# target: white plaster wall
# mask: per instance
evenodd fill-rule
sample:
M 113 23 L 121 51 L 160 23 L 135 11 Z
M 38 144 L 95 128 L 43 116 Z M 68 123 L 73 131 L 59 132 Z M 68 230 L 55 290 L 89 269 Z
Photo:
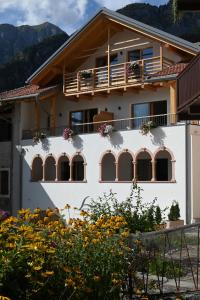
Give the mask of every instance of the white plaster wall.
M 191 141 L 190 145 L 191 149 L 190 148 L 191 158 L 191 214 L 192 220 L 196 220 L 194 219 L 200 220 L 200 150 L 199 152 L 200 146 L 200 126 L 191 125 L 190 128 Z
M 99 183 L 100 172 L 99 161 L 102 154 L 107 150 L 111 150 L 117 155 L 123 149 L 129 149 L 135 154 L 138 150 L 145 147 L 153 152 L 161 146 L 167 146 L 173 153 L 176 160 L 176 168 L 175 173 L 176 183 L 141 183 L 140 185 L 144 190 L 143 194 L 144 200 L 151 202 L 156 197 L 158 197 L 158 201 L 162 208 L 170 206 L 173 200 L 179 201 L 181 210 L 181 217 L 185 219 L 186 212 L 185 209 L 186 198 L 185 193 L 185 125 L 168 127 L 162 127 L 155 129 L 153 135 L 142 136 L 139 130 L 133 130 L 113 133 L 112 139 L 104 138 L 97 134 L 90 134 L 80 135 L 75 138 L 74 142 L 65 141 L 62 137 L 53 137 L 48 139 L 48 144 L 41 146 L 43 144 L 33 145 L 31 140 L 22 142 L 24 148 L 26 152 L 23 165 L 23 207 L 29 207 L 32 209 L 38 206 L 44 208 L 51 206 L 62 208 L 67 202 L 73 206 L 80 207 L 81 203 L 86 196 L 96 198 L 105 192 L 108 193 L 110 189 L 117 193 L 119 199 L 124 199 L 129 195 L 131 188 L 131 183 Z M 30 181 L 31 175 L 30 167 L 34 156 L 40 154 L 43 158 L 50 153 L 58 157 L 65 151 L 71 158 L 79 149 L 87 161 L 86 172 L 87 183 L 44 183 L 46 182 L 35 183 Z
M 65 97 L 60 95 L 60 96 L 57 100 L 57 126 L 64 126 L 69 124 L 69 112 L 79 110 L 93 108 L 98 108 L 98 111 L 105 111 L 105 107 L 110 112 L 114 113 L 114 119 L 118 119 L 129 118 L 131 117 L 131 106 L 132 104 L 148 102 L 156 101 L 167 100 L 168 104 L 168 113 L 170 112 L 169 101 L 170 96 L 169 93 L 169 89 L 165 88 L 160 88 L 155 91 L 151 91 L 147 90 L 141 91 L 139 93 L 133 92 L 128 92 L 123 94 L 123 96 L 110 94 L 112 95 L 107 97 L 103 97 L 97 96 L 91 101 L 87 99 L 82 99 L 78 102 L 74 102 L 70 101 Z M 62 116 L 59 116 L 61 112 Z M 121 108 L 119 111 L 119 107 Z

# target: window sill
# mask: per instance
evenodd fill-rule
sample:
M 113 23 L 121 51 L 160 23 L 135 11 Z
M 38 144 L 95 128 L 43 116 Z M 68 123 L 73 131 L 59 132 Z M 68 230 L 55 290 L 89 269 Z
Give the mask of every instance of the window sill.
M 87 180 L 81 181 L 48 181 L 44 180 L 46 181 L 41 180 L 41 181 L 30 180 L 30 182 L 35 183 L 87 183 Z
M 153 183 L 151 184 L 156 183 L 162 183 L 160 184 L 165 183 L 169 184 L 172 183 L 177 183 L 176 180 L 174 181 L 136 181 L 136 183 Z M 134 181 L 99 181 L 99 183 L 134 183 Z

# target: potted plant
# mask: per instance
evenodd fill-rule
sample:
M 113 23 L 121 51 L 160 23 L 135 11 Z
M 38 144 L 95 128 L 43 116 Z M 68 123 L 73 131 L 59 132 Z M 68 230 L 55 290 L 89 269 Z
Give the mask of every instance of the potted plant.
M 146 135 L 153 129 L 157 127 L 155 123 L 152 121 L 148 121 L 143 123 L 142 124 L 140 127 L 140 131 L 142 135 Z
M 102 137 L 106 137 L 111 135 L 114 129 L 112 125 L 105 123 L 103 124 L 101 124 L 98 130 L 98 131 Z
M 184 220 L 181 220 L 180 217 L 180 212 L 179 203 L 177 201 L 173 201 L 172 206 L 171 204 L 169 215 L 168 213 L 167 229 L 174 228 L 176 228 L 184 225 Z
M 37 144 L 38 143 L 44 139 L 46 138 L 46 134 L 42 132 L 38 131 L 37 130 L 34 134 L 33 138 L 33 142 Z
M 129 63 L 128 66 L 127 71 L 128 75 L 135 75 L 139 76 L 140 74 L 140 66 L 138 62 L 137 61 L 133 61 Z
M 63 131 L 63 138 L 66 140 L 71 140 L 73 138 L 74 134 L 73 130 L 69 128 L 65 128 Z
M 91 79 L 92 75 L 92 71 L 90 70 L 86 71 L 82 71 L 80 74 L 82 79 L 88 80 L 86 79 Z

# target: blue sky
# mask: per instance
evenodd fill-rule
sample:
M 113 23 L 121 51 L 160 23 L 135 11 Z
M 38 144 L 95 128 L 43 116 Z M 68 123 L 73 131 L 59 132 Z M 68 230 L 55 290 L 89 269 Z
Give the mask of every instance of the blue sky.
M 120 8 L 128 4 L 136 2 L 144 2 L 159 6 L 159 5 L 164 4 L 169 0 L 104 0 L 0 0 L 0 24 L 5 23 L 16 25 L 21 25 L 25 24 L 34 25 L 40 24 L 47 21 L 53 23 L 61 28 L 65 31 L 70 34 L 77 29 L 95 13 L 100 7 L 105 6 L 108 8 L 115 10 Z

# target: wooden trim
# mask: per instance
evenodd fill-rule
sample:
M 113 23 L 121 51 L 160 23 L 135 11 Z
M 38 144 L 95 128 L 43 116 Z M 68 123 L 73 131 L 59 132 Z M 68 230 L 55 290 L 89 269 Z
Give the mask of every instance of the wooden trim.
M 199 52 L 197 51 L 196 53 L 195 51 L 193 52 L 183 47 L 179 46 L 176 45 L 172 43 L 167 40 L 162 39 L 154 36 L 154 35 L 149 34 L 141 30 L 136 28 L 136 27 L 129 25 L 126 24 L 116 20 L 110 17 L 107 18 L 112 22 L 119 24 L 124 27 L 125 27 L 133 31 L 133 30 L 137 32 L 138 32 L 143 35 L 157 40 L 161 42 L 166 43 L 166 42 L 170 45 L 190 54 L 195 55 Z
M 108 46 L 108 50 L 106 51 L 108 51 L 107 55 L 108 59 L 108 87 L 110 87 L 110 27 L 108 27 L 108 42 L 107 40 Z

